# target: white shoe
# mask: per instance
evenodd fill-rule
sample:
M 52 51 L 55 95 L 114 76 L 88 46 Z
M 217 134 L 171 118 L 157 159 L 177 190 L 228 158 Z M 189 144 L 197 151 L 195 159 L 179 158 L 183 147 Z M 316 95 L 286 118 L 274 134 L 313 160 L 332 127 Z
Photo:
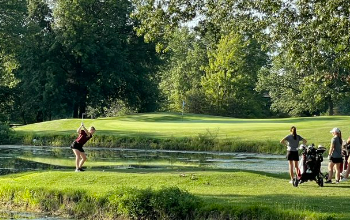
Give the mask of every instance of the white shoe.
M 341 178 L 340 182 L 344 182 L 349 180 L 346 178 Z
M 293 180 L 290 180 L 289 183 L 292 184 L 293 184 Z

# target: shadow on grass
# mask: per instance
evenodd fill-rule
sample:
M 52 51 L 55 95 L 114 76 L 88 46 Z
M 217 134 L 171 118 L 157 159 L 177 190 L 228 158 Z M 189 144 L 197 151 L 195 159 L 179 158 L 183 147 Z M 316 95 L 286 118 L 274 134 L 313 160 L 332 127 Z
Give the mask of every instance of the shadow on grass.
M 204 123 L 202 124 L 211 123 L 221 123 L 225 124 L 250 123 L 266 124 L 277 123 L 275 124 L 284 123 L 311 122 L 321 121 L 342 120 L 349 121 L 350 118 L 345 116 L 333 117 L 324 116 L 322 117 L 311 117 L 289 118 L 284 118 L 278 119 L 280 118 L 268 119 L 251 119 L 235 118 L 215 116 L 203 115 L 199 115 L 185 114 L 182 118 L 181 114 L 166 115 L 160 116 L 156 114 L 152 115 L 134 115 L 127 117 L 114 118 L 110 120 L 128 121 L 137 122 L 150 122 L 183 123 Z
M 96 135 L 97 136 L 107 136 L 122 137 L 120 138 L 127 137 L 131 137 L 136 138 L 140 137 L 155 138 L 168 138 L 172 137 L 166 134 L 167 133 L 161 134 L 159 132 L 147 132 L 137 131 L 109 130 L 101 130 L 97 128 L 98 129 Z M 63 130 L 59 131 L 55 130 L 37 130 L 35 131 L 16 131 L 17 134 L 21 136 L 26 136 L 30 135 L 34 137 L 41 137 L 66 136 L 72 136 L 72 142 L 76 137 L 77 135 L 76 130 Z M 186 136 L 184 134 L 183 137 L 178 138 L 182 138 Z
M 242 207 L 255 205 L 258 206 L 265 205 L 263 206 L 274 207 L 288 210 L 299 211 L 316 212 L 333 216 L 337 219 L 350 219 L 350 200 L 346 197 L 344 192 L 344 196 L 326 196 L 328 195 L 320 196 L 301 195 L 281 194 L 276 194 L 256 195 L 258 196 L 250 195 L 244 195 L 244 196 L 233 194 L 220 195 L 208 194 L 202 194 L 198 196 L 205 198 L 206 202 L 212 203 L 229 204 L 235 206 Z

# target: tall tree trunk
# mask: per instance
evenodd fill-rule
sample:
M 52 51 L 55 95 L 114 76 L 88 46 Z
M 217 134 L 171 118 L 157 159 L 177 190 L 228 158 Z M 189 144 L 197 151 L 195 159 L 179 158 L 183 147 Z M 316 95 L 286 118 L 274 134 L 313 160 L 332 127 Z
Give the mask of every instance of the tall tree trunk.
M 28 124 L 27 123 L 25 116 L 25 112 L 23 110 L 21 113 L 22 120 L 24 125 Z
M 334 101 L 330 100 L 329 105 L 329 115 L 332 115 L 330 116 L 334 115 L 334 109 L 333 102 Z
M 36 118 L 36 122 L 43 122 L 44 120 L 44 116 L 42 110 L 41 110 L 37 112 Z
M 331 97 L 327 97 L 328 112 L 330 116 L 334 115 L 334 106 L 333 101 Z

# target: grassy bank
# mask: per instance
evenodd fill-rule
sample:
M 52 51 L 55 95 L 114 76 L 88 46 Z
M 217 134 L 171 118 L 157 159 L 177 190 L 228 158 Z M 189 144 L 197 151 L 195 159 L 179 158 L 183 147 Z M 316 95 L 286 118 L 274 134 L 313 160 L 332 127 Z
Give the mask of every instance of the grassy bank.
M 235 171 L 198 170 L 154 171 L 150 172 L 143 170 L 121 170 L 117 172 L 106 172 L 90 171 L 82 173 L 55 171 L 15 174 L 0 177 L 0 196 L 3 206 L 20 208 L 28 210 L 38 210 L 74 216 L 76 218 L 99 219 L 97 218 L 114 219 L 119 218 L 152 219 L 156 218 L 169 219 L 305 219 L 350 219 L 350 214 L 348 210 L 350 201 L 343 196 L 350 194 L 350 183 L 345 183 L 334 185 L 327 185 L 321 189 L 315 182 L 306 183 L 297 188 L 290 186 L 285 175 L 276 175 L 264 173 Z
M 221 117 L 198 115 L 185 115 L 183 118 L 180 114 L 160 113 L 155 113 L 151 114 L 139 114 L 112 118 L 84 119 L 86 126 L 94 125 L 98 131 L 93 139 L 86 146 L 111 147 L 161 149 L 192 150 L 235 151 L 274 153 L 285 153 L 284 147 L 279 144 L 279 140 L 289 133 L 289 128 L 293 125 L 298 128 L 298 133 L 311 143 L 320 144 L 324 145 L 328 147 L 331 137 L 330 130 L 334 127 L 338 127 L 342 130 L 343 138 L 346 138 L 350 132 L 350 117 L 344 116 L 296 118 L 278 119 L 240 119 Z M 76 136 L 75 130 L 80 124 L 81 120 L 77 119 L 65 119 L 28 125 L 15 128 L 16 133 L 10 143 L 60 146 L 68 146 Z

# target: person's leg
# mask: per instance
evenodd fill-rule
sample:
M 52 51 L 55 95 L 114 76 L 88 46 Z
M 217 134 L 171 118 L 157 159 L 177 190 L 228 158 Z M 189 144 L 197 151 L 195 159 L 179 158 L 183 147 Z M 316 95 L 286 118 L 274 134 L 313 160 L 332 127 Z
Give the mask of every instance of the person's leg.
M 331 161 L 330 160 L 328 167 L 328 172 L 329 172 L 327 181 L 330 181 L 332 179 L 333 175 L 333 171 L 334 163 Z
M 349 178 L 350 168 L 350 156 L 348 159 L 348 165 L 344 176 L 345 178 Z
M 300 170 L 298 165 L 299 161 L 293 161 L 294 162 L 294 166 L 296 171 L 296 173 L 299 177 L 301 174 Z
M 341 163 L 336 163 L 335 165 L 336 173 L 335 178 L 337 182 L 340 180 L 341 167 Z
M 80 151 L 76 149 L 72 149 L 75 155 L 76 159 L 75 158 L 75 163 L 76 169 L 79 169 L 79 165 L 80 161 L 81 153 Z
M 293 180 L 294 176 L 293 169 L 294 169 L 293 165 L 293 161 L 292 160 L 288 160 L 289 166 L 289 172 L 291 180 Z
M 85 153 L 84 152 L 80 152 L 81 159 L 79 164 L 79 168 L 83 168 L 82 167 L 84 163 L 87 159 Z

